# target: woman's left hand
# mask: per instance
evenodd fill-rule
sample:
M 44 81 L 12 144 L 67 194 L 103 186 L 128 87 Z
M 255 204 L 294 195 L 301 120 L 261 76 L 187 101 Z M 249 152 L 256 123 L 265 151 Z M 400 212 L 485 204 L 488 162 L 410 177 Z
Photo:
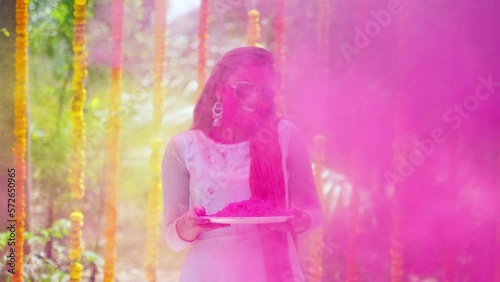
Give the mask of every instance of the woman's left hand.
M 300 209 L 296 208 L 292 208 L 290 211 L 293 216 L 287 220 L 287 222 L 278 223 L 269 225 L 269 227 L 271 230 L 283 232 L 295 232 L 299 233 L 304 231 L 308 229 L 311 224 L 311 220 L 310 215 Z

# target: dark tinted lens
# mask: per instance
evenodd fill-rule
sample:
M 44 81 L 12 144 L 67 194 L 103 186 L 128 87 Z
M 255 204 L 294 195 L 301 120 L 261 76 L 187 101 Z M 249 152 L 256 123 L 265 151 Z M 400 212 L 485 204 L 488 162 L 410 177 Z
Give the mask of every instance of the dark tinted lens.
M 260 90 L 261 97 L 262 96 L 267 97 L 271 97 L 269 98 L 273 99 L 275 95 L 275 91 L 271 88 L 267 87 L 262 87 Z
M 239 82 L 235 87 L 235 96 L 241 99 L 245 99 L 251 96 L 253 93 L 255 89 L 255 87 L 253 84 L 244 82 Z

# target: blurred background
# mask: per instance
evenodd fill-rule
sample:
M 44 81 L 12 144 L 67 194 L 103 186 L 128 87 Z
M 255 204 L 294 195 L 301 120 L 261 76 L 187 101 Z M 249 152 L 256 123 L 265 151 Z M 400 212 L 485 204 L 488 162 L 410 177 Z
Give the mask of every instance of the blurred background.
M 246 45 L 248 13 L 252 8 L 260 11 L 260 45 L 274 51 L 276 46 L 275 22 L 281 6 L 285 15 L 283 80 L 284 116 L 296 123 L 309 143 L 320 197 L 325 211 L 325 221 L 320 231 L 301 237 L 301 256 L 308 281 L 500 281 L 500 107 L 500 20 L 500 4 L 493 0 L 467 1 L 435 0 L 288 0 L 283 7 L 277 1 L 211 0 L 209 6 L 206 67 L 209 71 L 222 54 L 235 47 Z M 163 147 L 174 134 L 189 128 L 199 85 L 197 78 L 200 1 L 169 0 L 166 11 L 166 52 L 161 126 L 156 130 L 153 125 L 154 49 L 156 6 L 155 0 L 124 0 L 123 51 L 118 208 L 116 281 L 146 281 L 145 272 L 149 180 L 154 172 L 150 168 L 151 140 L 160 136 Z M 28 122 L 27 173 L 27 239 L 25 273 L 34 281 L 52 281 L 50 277 L 68 278 L 69 215 L 73 209 L 68 181 L 71 159 L 71 108 L 73 65 L 73 1 L 29 1 L 27 110 Z M 87 3 L 86 39 L 88 76 L 85 82 L 87 95 L 83 110 L 86 124 L 85 196 L 80 207 L 84 215 L 83 240 L 85 247 L 83 281 L 102 281 L 105 220 L 105 186 L 110 177 L 105 164 L 112 59 L 111 0 L 92 0 Z M 0 144 L 2 171 L 12 166 L 13 127 L 14 49 L 15 28 L 13 0 L 0 3 L 0 80 L 2 140 Z M 186 252 L 174 253 L 167 248 L 159 235 L 157 281 L 176 281 Z M 1 248 L 5 247 L 7 233 L 3 233 Z M 7 210 L 5 201 L 1 200 L 1 211 Z M 7 215 L 2 211 L 0 218 L 4 223 Z M 0 175 L 3 184 L 7 175 Z

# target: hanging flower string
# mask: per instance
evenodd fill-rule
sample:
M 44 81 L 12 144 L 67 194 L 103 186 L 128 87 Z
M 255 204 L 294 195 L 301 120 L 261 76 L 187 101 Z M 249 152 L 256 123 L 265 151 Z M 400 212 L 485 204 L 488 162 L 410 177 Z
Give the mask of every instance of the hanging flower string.
M 83 176 L 83 170 L 85 162 L 84 149 L 84 145 L 85 123 L 83 113 L 83 108 L 86 97 L 86 92 L 84 82 L 87 75 L 87 67 L 86 60 L 87 54 L 85 48 L 86 7 L 86 0 L 76 0 L 74 10 L 74 33 L 72 43 L 74 55 L 73 64 L 74 71 L 72 87 L 73 92 L 72 109 L 71 118 L 72 116 L 73 128 L 72 132 L 73 144 L 71 162 L 71 172 L 70 176 L 71 196 L 75 199 L 82 199 L 84 195 Z
M 346 282 L 354 282 L 359 280 L 358 273 L 358 263 L 357 259 L 359 251 L 359 233 L 360 227 L 359 220 L 359 208 L 360 186 L 357 180 L 363 177 L 356 173 L 357 170 L 355 169 L 359 167 L 359 157 L 357 153 L 355 153 L 350 157 L 352 164 L 353 169 L 354 167 L 354 172 L 352 176 L 353 182 L 350 198 L 350 203 L 348 209 L 348 243 L 347 266 L 347 273 Z
M 75 0 L 74 7 L 74 31 L 72 45 L 74 55 L 73 60 L 73 66 L 74 70 L 72 86 L 73 94 L 72 106 L 71 114 L 73 127 L 72 134 L 72 147 L 70 179 L 71 196 L 77 206 L 84 195 L 84 186 L 83 181 L 84 175 L 83 171 L 85 164 L 85 152 L 84 148 L 85 140 L 85 123 L 83 113 L 83 108 L 86 97 L 86 92 L 84 83 L 87 75 L 87 65 L 86 61 L 87 55 L 85 47 L 86 13 L 86 0 Z M 76 211 L 71 214 L 71 225 L 70 258 L 71 262 L 70 267 L 70 281 L 74 282 L 81 281 L 81 277 L 83 269 L 81 262 L 81 255 L 83 250 L 82 243 L 82 236 L 83 216 L 80 212 Z
M 199 16 L 198 39 L 198 51 L 197 74 L 197 79 L 198 87 L 197 94 L 199 95 L 205 83 L 207 72 L 206 67 L 208 55 L 208 48 L 207 44 L 208 36 L 208 31 L 209 7 L 209 0 L 202 0 L 200 6 Z
M 285 87 L 284 80 L 285 75 L 284 73 L 285 55 L 284 51 L 285 45 L 285 30 L 286 26 L 285 11 L 285 0 L 276 0 L 276 15 L 274 23 L 275 35 L 275 43 L 274 54 L 276 65 L 276 69 L 280 74 L 282 78 L 280 88 L 278 91 L 276 101 L 278 112 L 280 115 L 284 116 L 286 111 L 284 92 Z
M 400 282 L 404 281 L 404 271 L 403 267 L 404 263 L 403 252 L 403 245 L 401 241 L 401 232 L 402 218 L 399 210 L 397 207 L 397 203 L 393 208 L 392 215 L 392 219 L 393 223 L 391 235 L 391 246 L 390 250 L 391 260 L 391 282 Z
M 405 281 L 404 254 L 404 245 L 402 232 L 404 225 L 405 215 L 400 201 L 402 200 L 401 188 L 392 187 L 393 193 L 391 201 L 391 206 L 392 228 L 390 238 L 390 255 L 391 259 L 390 266 L 390 270 L 391 282 L 400 282 Z M 393 142 L 393 158 L 392 162 L 394 167 L 399 166 L 399 156 L 406 155 L 410 152 L 409 143 L 409 136 L 405 129 L 408 128 L 405 118 L 406 111 L 405 106 L 404 96 L 401 95 L 401 91 L 398 91 L 399 95 L 396 96 L 393 114 L 393 118 L 396 137 Z M 397 58 L 402 67 L 407 55 L 404 53 L 405 43 L 402 39 L 406 37 L 409 23 L 408 24 L 407 14 L 404 12 L 399 15 L 400 19 L 400 23 L 398 26 L 398 49 Z M 409 4 L 407 3 L 400 3 L 403 5 Z M 408 0 L 404 0 L 403 2 L 408 2 Z
M 496 282 L 500 281 L 500 217 L 496 217 L 496 258 L 494 280 Z M 496 168 L 497 172 L 496 177 L 497 187 L 500 187 L 500 154 L 497 154 L 496 161 Z M 500 190 L 497 190 L 496 198 L 497 202 L 497 213 L 498 215 L 498 210 L 500 206 Z M 500 152 L 500 141 L 497 141 L 497 152 Z
M 158 253 L 159 231 L 160 213 L 161 183 L 160 178 L 161 148 L 163 143 L 157 139 L 153 139 L 152 144 L 152 150 L 150 160 L 150 170 L 151 172 L 147 206 L 147 229 L 146 252 L 146 258 L 144 268 L 146 277 L 148 281 L 156 281 L 156 270 L 158 263 Z M 155 0 L 155 10 L 156 12 L 155 23 L 154 56 L 153 69 L 153 119 L 152 130 L 153 134 L 157 134 L 160 130 L 163 117 L 163 100 L 164 90 L 163 79 L 165 71 L 166 49 L 165 35 L 166 33 L 166 0 Z
M 123 25 L 123 0 L 112 0 L 112 19 L 111 23 L 112 43 L 112 56 L 111 79 L 110 102 L 110 110 L 108 118 L 108 133 L 107 156 L 106 170 L 109 174 L 107 186 L 106 203 L 106 226 L 105 233 L 106 243 L 104 247 L 104 281 L 110 282 L 115 280 L 115 271 L 117 236 L 118 215 L 117 210 L 117 193 L 119 184 L 120 168 L 119 144 L 120 126 L 120 102 L 122 87 L 121 83 L 123 54 L 122 47 Z
M 251 46 L 260 47 L 259 41 L 260 39 L 260 26 L 259 13 L 257 10 L 253 9 L 248 12 L 247 37 L 246 42 L 247 46 Z
M 158 223 L 160 220 L 159 216 L 161 209 L 161 204 L 160 200 L 162 197 L 161 191 L 160 170 L 161 156 L 160 151 L 163 145 L 164 145 L 162 141 L 158 139 L 153 139 L 152 144 L 152 154 L 150 160 L 150 169 L 152 173 L 149 184 L 149 190 L 147 202 L 147 236 L 148 240 L 146 242 L 146 261 L 145 268 L 146 276 L 148 281 L 156 281 L 156 276 L 155 274 L 158 263 L 158 253 L 159 231 Z
M 82 240 L 82 236 L 83 216 L 81 212 L 72 212 L 70 217 L 71 219 L 70 247 L 69 257 L 72 262 L 70 266 L 70 281 L 80 281 L 83 268 L 82 264 L 80 263 L 81 257 L 83 251 Z
M 22 281 L 23 275 L 22 269 L 24 252 L 23 253 L 24 245 L 25 213 L 25 196 L 24 192 L 26 177 L 26 166 L 25 162 L 26 148 L 27 123 L 26 116 L 26 92 L 27 70 L 27 52 L 28 36 L 27 32 L 28 14 L 28 2 L 25 0 L 16 0 L 16 12 L 15 65 L 14 107 L 14 127 L 15 143 L 13 149 L 15 174 L 16 180 L 16 191 L 17 206 L 14 214 L 9 215 L 12 220 L 15 215 L 16 225 L 15 251 L 16 261 L 16 270 L 14 268 L 13 281 Z
M 402 234 L 403 216 L 399 201 L 400 201 L 400 189 L 393 189 L 393 193 L 391 201 L 392 226 L 390 238 L 390 253 L 391 261 L 390 268 L 391 282 L 400 282 L 404 281 L 404 262 L 403 251 Z M 401 101 L 396 101 L 396 105 L 394 113 L 395 129 L 398 134 L 393 145 L 393 162 L 396 166 L 399 162 L 397 156 L 404 155 L 408 150 L 408 142 L 405 142 L 405 136 L 403 135 L 404 121 L 402 117 L 404 117 L 402 105 Z
M 329 53 L 330 45 L 329 38 L 330 28 L 329 30 L 331 13 L 330 8 L 330 0 L 319 0 L 319 8 L 318 6 L 319 13 L 317 23 L 318 52 L 318 59 L 324 72 L 327 73 L 329 72 Z
M 324 242 L 324 231 L 322 227 L 312 231 L 311 238 L 311 245 L 310 249 L 313 250 L 311 263 L 308 265 L 309 269 L 306 273 L 310 273 L 309 281 L 321 281 L 323 274 L 323 256 L 325 243 Z M 317 188 L 321 203 L 324 204 L 323 193 L 322 194 L 324 182 L 322 176 L 326 159 L 325 151 L 326 139 L 325 135 L 316 135 L 314 138 L 314 168 L 313 168 L 315 183 Z

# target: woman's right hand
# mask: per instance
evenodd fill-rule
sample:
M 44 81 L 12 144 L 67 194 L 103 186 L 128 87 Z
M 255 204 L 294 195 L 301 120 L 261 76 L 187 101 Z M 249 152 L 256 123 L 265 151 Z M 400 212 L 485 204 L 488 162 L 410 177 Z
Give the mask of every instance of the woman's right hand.
M 202 232 L 210 231 L 216 229 L 231 226 L 228 224 L 218 224 L 210 223 L 208 219 L 202 217 L 206 215 L 205 207 L 201 206 L 196 206 L 186 212 L 178 221 L 176 227 L 177 232 L 180 238 L 186 241 L 194 241 L 198 236 Z

